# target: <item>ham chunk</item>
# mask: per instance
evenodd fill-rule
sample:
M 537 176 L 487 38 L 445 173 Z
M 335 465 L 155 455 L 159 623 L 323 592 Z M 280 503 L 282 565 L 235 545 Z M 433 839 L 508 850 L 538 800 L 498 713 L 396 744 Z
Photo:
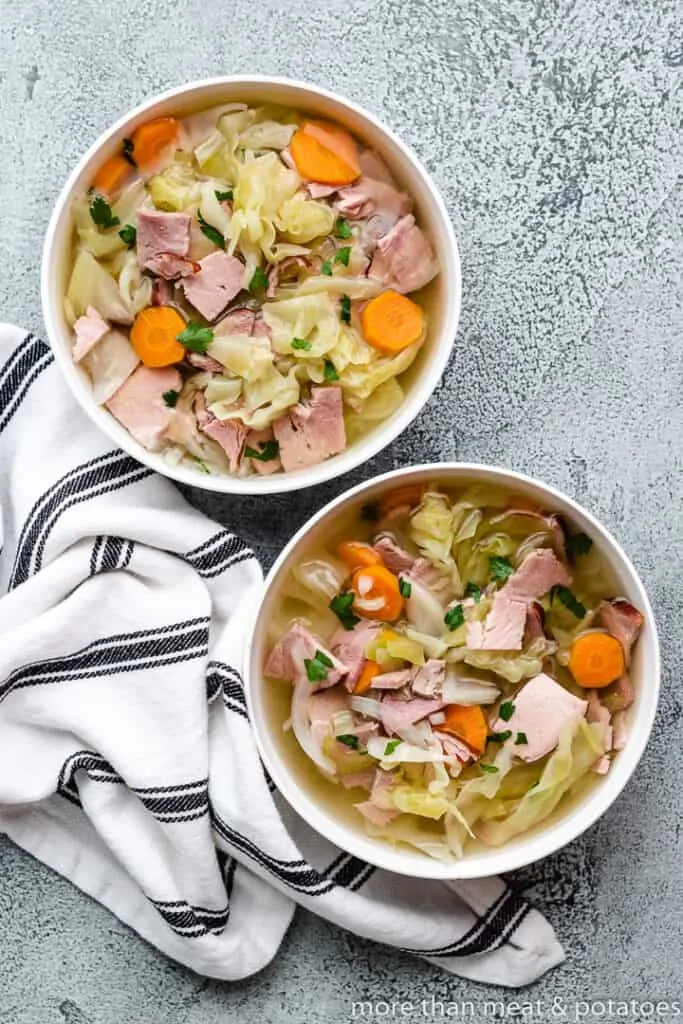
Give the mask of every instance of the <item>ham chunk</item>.
M 412 569 L 416 561 L 416 557 L 412 555 L 404 549 L 398 545 L 391 535 L 386 534 L 378 538 L 373 545 L 375 552 L 379 554 L 387 568 L 395 574 Z
M 375 150 L 365 150 L 360 153 L 359 159 L 362 175 L 363 175 L 386 184 L 394 186 L 395 182 L 387 165 Z
M 443 684 L 445 680 L 446 664 L 444 660 L 429 658 L 424 666 L 415 669 L 412 681 L 412 689 L 415 694 L 424 697 L 433 697 L 441 695 Z
M 171 410 L 163 401 L 163 394 L 171 390 L 178 391 L 182 388 L 182 380 L 179 372 L 173 368 L 151 368 L 140 365 L 106 403 L 109 410 L 145 448 L 154 452 L 163 446 L 164 436 L 170 422 Z
M 453 735 L 435 730 L 435 736 L 439 739 L 445 756 L 452 759 L 454 758 L 462 764 L 466 763 L 474 758 L 473 752 L 465 743 Z
M 369 271 L 369 276 L 381 280 L 385 286 L 407 294 L 423 287 L 438 273 L 439 268 L 430 244 L 422 231 L 416 224 L 413 216 L 409 214 L 400 219 L 387 234 L 379 238 Z
M 264 667 L 264 673 L 270 677 L 296 682 L 307 677 L 305 661 L 314 659 L 318 651 L 333 663 L 327 670 L 325 678 L 316 682 L 311 681 L 312 691 L 334 686 L 348 674 L 348 667 L 332 654 L 320 639 L 299 622 L 295 622 L 275 645 Z
M 577 698 L 546 674 L 542 673 L 527 682 L 513 699 L 514 711 L 509 720 L 498 719 L 493 728 L 493 732 L 512 731 L 514 740 L 517 731 L 526 734 L 528 743 L 515 745 L 515 754 L 527 762 L 534 762 L 554 750 L 565 727 L 585 716 L 589 702 Z
M 613 745 L 613 731 L 610 711 L 602 704 L 595 691 L 590 691 L 586 718 L 589 723 L 598 723 L 603 727 L 604 747 L 605 750 L 611 750 Z
M 240 335 L 251 336 L 253 332 L 256 317 L 256 313 L 246 308 L 237 308 L 230 311 L 218 323 L 214 328 L 214 332 L 215 336 L 236 334 Z
M 600 617 L 603 625 L 622 645 L 624 651 L 626 666 L 630 664 L 631 650 L 640 633 L 644 619 L 642 613 L 623 597 L 602 602 L 600 609 Z
M 307 709 L 312 725 L 327 724 L 332 719 L 334 715 L 347 710 L 347 697 L 344 691 L 337 685 L 330 688 L 311 693 L 307 700 Z
M 397 810 L 386 810 L 378 807 L 370 801 L 365 801 L 354 805 L 357 810 L 373 825 L 381 827 L 387 825 L 401 813 Z
M 369 769 L 359 772 L 340 774 L 339 781 L 342 786 L 347 789 L 361 788 L 369 791 L 373 783 L 375 773 L 375 769 Z
M 188 352 L 186 358 L 188 363 L 193 367 L 201 371 L 223 374 L 225 367 L 212 357 L 205 353 L 192 352 Z
M 364 219 L 368 222 L 366 226 L 368 237 L 378 239 L 387 234 L 401 218 L 410 213 L 413 205 L 410 197 L 394 188 L 391 184 L 362 175 L 353 185 L 340 190 L 336 207 L 341 215 L 352 220 Z
M 109 332 L 110 327 L 94 307 L 88 306 L 86 315 L 77 319 L 74 325 L 75 339 L 72 356 L 74 362 L 77 363 L 87 355 L 90 350 Z
M 389 734 L 396 733 L 408 726 L 412 725 L 438 711 L 443 707 L 443 701 L 436 699 L 415 699 L 406 701 L 395 698 L 385 698 L 382 703 L 382 724 Z
M 545 595 L 556 585 L 568 586 L 572 581 L 564 565 L 560 562 L 555 553 L 549 548 L 541 548 L 532 551 L 527 555 L 519 569 L 511 576 L 501 591 L 510 599 L 529 601 L 535 600 Z
M 373 678 L 372 683 L 372 688 L 380 690 L 397 690 L 409 684 L 411 680 L 411 672 L 408 668 L 391 672 L 381 673 Z
M 243 289 L 245 268 L 240 260 L 222 251 L 215 251 L 199 261 L 200 270 L 183 279 L 182 284 L 186 299 L 208 321 L 213 321 L 221 314 L 227 305 Z
M 362 619 L 350 631 L 340 627 L 334 634 L 331 641 L 331 646 L 334 653 L 345 665 L 348 669 L 348 674 L 346 678 L 346 685 L 349 690 L 353 689 L 367 660 L 366 653 L 366 648 L 376 637 L 382 627 L 380 623 Z
M 163 254 L 186 257 L 190 246 L 190 229 L 191 219 L 188 214 L 140 210 L 137 217 L 137 255 L 139 264 L 143 269 L 147 269 L 148 264 Z
M 172 281 L 198 272 L 201 267 L 198 263 L 183 256 L 179 256 L 169 252 L 161 252 L 147 261 L 146 269 L 167 281 Z
M 268 427 L 261 430 L 251 429 L 247 435 L 245 449 L 251 449 L 257 452 L 261 452 L 261 447 L 266 445 L 274 440 L 274 436 L 272 428 Z M 249 458 L 249 463 L 258 475 L 270 475 L 283 469 L 279 455 L 274 458 L 264 460 L 264 459 Z
M 288 472 L 319 463 L 345 449 L 346 441 L 341 388 L 334 386 L 312 388 L 310 400 L 300 402 L 274 421 L 273 430 L 280 447 L 280 457 L 284 470 Z

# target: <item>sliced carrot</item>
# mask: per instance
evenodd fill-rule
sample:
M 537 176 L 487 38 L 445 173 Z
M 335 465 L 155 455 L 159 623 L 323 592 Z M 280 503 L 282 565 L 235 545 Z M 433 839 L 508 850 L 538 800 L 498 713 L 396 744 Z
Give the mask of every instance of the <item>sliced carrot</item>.
M 290 145 L 290 152 L 295 164 L 296 168 L 303 178 L 329 185 L 349 185 L 358 178 L 358 171 L 334 152 L 321 143 L 318 139 L 307 133 L 303 129 L 299 129 L 293 136 Z
M 381 514 L 385 515 L 389 512 L 402 506 L 415 506 L 421 502 L 424 491 L 423 485 L 405 485 L 394 490 L 382 497 L 380 504 L 380 508 Z
M 398 577 L 388 570 L 384 565 L 376 564 L 357 569 L 352 578 L 351 587 L 355 595 L 354 608 L 367 618 L 392 622 L 399 618 L 403 607 L 403 599 L 400 593 Z M 378 608 L 367 607 L 369 602 L 377 602 Z
M 179 123 L 174 117 L 157 118 L 140 126 L 132 134 L 132 156 L 138 168 L 143 171 L 152 168 L 165 148 L 169 147 L 177 138 L 179 133 Z
M 488 731 L 486 719 L 480 706 L 467 706 L 452 704 L 443 709 L 446 716 L 446 722 L 438 727 L 442 731 L 450 732 L 465 743 L 476 755 L 481 755 L 484 751 L 486 746 Z
M 366 692 L 371 688 L 374 678 L 382 672 L 381 667 L 374 661 L 368 660 L 364 665 L 358 680 L 354 687 L 353 693 L 360 695 Z
M 92 182 L 92 188 L 97 192 L 109 196 L 118 191 L 129 174 L 132 170 L 131 165 L 119 152 L 111 157 L 101 166 Z
M 366 341 L 381 352 L 388 354 L 396 354 L 420 339 L 424 326 L 423 310 L 415 302 L 392 289 L 388 289 L 367 302 L 361 314 L 361 323 L 363 335 Z
M 355 569 L 383 563 L 379 554 L 368 543 L 353 541 L 345 541 L 338 546 L 337 551 L 340 557 L 351 569 Z
M 319 142 L 323 147 L 333 153 L 340 159 L 353 171 L 356 178 L 360 176 L 361 170 L 358 148 L 356 142 L 348 132 L 336 125 L 327 122 L 317 121 L 307 121 L 302 126 L 302 131 Z
M 600 688 L 608 686 L 622 675 L 625 669 L 625 659 L 622 644 L 608 632 L 591 632 L 578 637 L 573 642 L 570 654 L 569 668 L 574 678 L 579 685 L 586 688 Z
M 185 329 L 186 324 L 182 316 L 173 308 L 166 306 L 144 308 L 137 316 L 130 332 L 130 342 L 143 363 L 149 367 L 161 367 L 177 363 L 184 358 L 185 348 L 177 339 L 177 335 Z

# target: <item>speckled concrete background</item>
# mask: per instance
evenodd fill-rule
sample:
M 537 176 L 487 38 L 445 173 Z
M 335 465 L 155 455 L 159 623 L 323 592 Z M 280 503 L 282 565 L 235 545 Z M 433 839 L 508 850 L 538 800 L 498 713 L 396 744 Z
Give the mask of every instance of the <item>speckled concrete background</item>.
M 663 0 L 262 0 L 156 0 L 131 4 L 93 0 L 0 0 L 0 317 L 41 331 L 38 270 L 42 237 L 56 192 L 81 152 L 115 117 L 154 92 L 192 78 L 221 73 L 259 72 L 304 77 L 347 94 L 380 115 L 418 151 L 442 189 L 461 240 L 465 291 L 463 319 L 453 359 L 442 387 L 410 431 L 362 471 L 312 493 L 265 501 L 223 501 L 196 494 L 197 503 L 244 532 L 268 560 L 310 512 L 355 479 L 413 461 L 443 458 L 489 461 L 534 473 L 585 503 L 620 538 L 642 574 L 655 606 L 664 646 L 664 694 L 653 740 L 635 779 L 603 821 L 562 853 L 525 872 L 523 879 L 565 943 L 569 960 L 523 997 L 542 1001 L 524 1019 L 572 1021 L 574 1000 L 672 1000 L 683 996 L 682 774 L 683 416 L 683 191 L 682 187 L 683 31 L 680 3 Z M 433 968 L 364 942 L 300 912 L 276 963 L 248 983 L 229 986 L 198 979 L 147 947 L 107 912 L 5 842 L 0 842 L 0 1021 L 4 1024 L 214 1024 L 238 1018 L 246 1024 L 346 1024 L 353 1000 L 474 1000 L 476 1022 L 513 1016 L 514 1007 L 486 1008 L 483 1001 L 502 994 L 446 976 Z

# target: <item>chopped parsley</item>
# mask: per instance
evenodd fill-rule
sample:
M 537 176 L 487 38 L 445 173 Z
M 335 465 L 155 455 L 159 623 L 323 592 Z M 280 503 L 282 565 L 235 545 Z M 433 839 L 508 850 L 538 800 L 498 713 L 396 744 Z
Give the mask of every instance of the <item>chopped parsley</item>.
M 359 749 L 359 739 L 356 735 L 350 734 L 342 734 L 335 737 L 338 742 L 352 749 L 357 750 Z
M 118 233 L 122 241 L 127 245 L 128 249 L 132 249 L 136 243 L 137 232 L 135 227 L 130 224 L 126 224 Z
M 350 258 L 351 250 L 350 246 L 341 247 L 335 254 L 333 262 L 342 264 L 348 268 Z
M 225 238 L 218 230 L 207 222 L 203 217 L 200 210 L 197 211 L 197 216 L 201 231 L 205 236 L 219 248 L 224 250 L 226 246 Z
M 310 351 L 312 343 L 301 338 L 294 338 L 291 343 L 291 347 L 295 350 L 299 350 Z
M 337 616 L 344 629 L 351 630 L 361 619 L 353 613 L 354 594 L 351 592 L 342 592 L 334 597 L 331 601 L 329 605 L 330 610 Z
M 475 603 L 479 603 L 481 599 L 482 591 L 480 587 L 476 583 L 469 581 L 465 588 L 465 597 L 474 597 Z
M 324 378 L 326 381 L 331 383 L 339 380 L 339 376 L 332 362 L 327 358 L 324 363 Z
M 402 741 L 399 739 L 393 739 L 388 741 L 385 747 L 384 752 L 384 756 L 388 756 L 392 754 L 400 744 Z
M 351 322 L 351 298 L 347 295 L 342 295 L 340 302 L 340 318 L 343 323 L 350 324 Z
M 204 460 L 198 457 L 194 456 L 194 460 L 197 464 L 200 470 L 207 475 L 211 475 L 211 470 L 207 464 Z
M 569 561 L 573 563 L 578 556 L 586 555 L 591 550 L 593 542 L 585 533 L 580 532 L 575 534 L 567 536 L 565 542 L 567 554 Z
M 499 716 L 503 721 L 508 722 L 511 718 L 514 712 L 515 708 L 514 702 L 510 701 L 507 701 L 502 703 L 499 709 Z
M 512 734 L 511 730 L 506 730 L 506 731 L 489 734 L 487 738 L 488 742 L 502 743 L 506 741 L 511 738 Z
M 214 192 L 216 199 L 220 202 L 233 200 L 233 190 L 224 190 L 226 191 L 215 190 Z
M 166 405 L 171 408 L 175 407 L 177 403 L 180 393 L 178 390 L 170 389 L 172 390 L 167 391 L 162 394 L 162 397 Z
M 312 659 L 304 658 L 304 665 L 309 682 L 318 682 L 327 678 L 329 668 L 333 666 L 332 660 L 323 652 L 316 650 L 315 655 Z
M 254 271 L 248 287 L 252 293 L 267 287 L 268 283 L 268 277 L 261 267 L 257 267 Z
M 177 340 L 189 351 L 204 354 L 212 341 L 214 336 L 211 328 L 203 326 L 200 322 L 190 321 L 185 329 L 177 335 Z
M 486 773 L 498 773 L 499 770 L 498 767 L 489 764 L 479 763 L 479 767 Z
M 454 630 L 462 626 L 465 620 L 463 608 L 461 604 L 455 605 L 447 611 L 444 617 L 444 622 L 450 630 Z
M 550 604 L 552 605 L 557 598 L 578 620 L 584 618 L 587 613 L 585 606 L 576 598 L 570 588 L 560 585 L 556 585 L 551 588 L 550 593 Z
M 378 502 L 365 503 L 361 508 L 361 517 L 364 521 L 371 522 L 377 522 L 380 517 L 380 506 Z
M 532 784 L 527 791 L 527 793 L 530 793 L 538 787 L 540 783 L 540 780 Z
M 96 225 L 105 228 L 109 228 L 114 227 L 120 224 L 120 219 L 113 214 L 111 207 L 104 197 L 100 195 L 96 195 L 90 205 L 89 210 L 91 218 Z
M 528 738 L 525 732 L 518 732 L 515 741 L 515 745 L 528 745 Z
M 332 276 L 333 272 L 332 265 L 329 260 L 323 260 L 321 267 L 321 273 L 326 276 Z
M 398 585 L 401 596 L 407 599 L 411 597 L 412 590 L 412 586 L 410 582 L 403 577 L 399 577 Z
M 130 138 L 124 138 L 122 142 L 122 154 L 125 160 L 133 167 L 137 167 L 137 163 L 134 157 L 134 141 Z
M 259 451 L 249 446 L 245 448 L 245 457 L 264 462 L 273 460 L 279 458 L 279 442 L 275 440 L 259 441 L 258 443 Z
M 336 236 L 342 239 L 347 239 L 353 236 L 347 219 L 340 217 L 336 220 L 334 229 Z
M 497 556 L 489 557 L 489 568 L 492 579 L 499 582 L 503 582 L 509 578 L 514 572 L 514 568 L 507 557 Z

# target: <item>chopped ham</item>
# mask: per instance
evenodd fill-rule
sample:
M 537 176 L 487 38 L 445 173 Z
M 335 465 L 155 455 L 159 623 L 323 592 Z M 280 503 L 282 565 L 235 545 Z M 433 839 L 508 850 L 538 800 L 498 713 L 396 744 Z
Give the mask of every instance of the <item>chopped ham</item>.
M 347 701 L 343 690 L 338 685 L 311 693 L 307 699 L 307 709 L 312 725 L 320 723 L 326 724 L 337 714 L 347 709 Z
M 253 331 L 256 315 L 252 310 L 245 308 L 237 308 L 229 311 L 214 327 L 214 335 L 218 336 L 235 334 L 251 336 Z
M 495 595 L 491 609 L 484 623 L 473 622 L 467 624 L 467 646 L 471 649 L 496 650 L 520 650 L 527 617 L 527 605 L 525 601 L 509 599 L 504 588 Z
M 611 722 L 611 715 L 608 709 L 604 707 L 595 691 L 590 691 L 587 710 L 586 714 L 586 718 L 589 723 L 598 723 L 603 726 L 604 748 L 607 752 L 613 748 L 613 730 Z
M 395 182 L 387 165 L 383 159 L 373 150 L 367 150 L 361 151 L 359 159 L 362 175 L 363 175 L 386 184 L 394 186 Z
M 416 224 L 413 216 L 409 214 L 400 219 L 387 234 L 379 238 L 369 271 L 369 276 L 380 280 L 388 287 L 404 293 L 412 292 L 425 286 L 438 272 L 439 268 L 430 244 L 422 231 Z
M 207 321 L 213 321 L 221 314 L 227 305 L 243 289 L 245 268 L 240 260 L 223 251 L 215 251 L 199 261 L 200 270 L 183 279 L 182 284 L 186 299 Z
M 537 639 L 545 638 L 545 632 L 544 628 L 545 614 L 542 606 L 537 602 L 533 602 L 527 606 L 524 636 L 525 643 L 530 643 Z
M 554 552 L 548 548 L 540 548 L 530 552 L 517 570 L 509 579 L 503 588 L 499 593 L 505 593 L 507 597 L 517 600 L 530 601 L 538 599 L 550 591 L 553 586 L 560 585 L 567 586 L 571 583 L 571 579 L 565 567 L 559 560 Z
M 528 744 L 515 746 L 515 754 L 528 762 L 533 762 L 549 753 L 556 747 L 565 726 L 584 717 L 589 702 L 577 698 L 546 674 L 542 673 L 527 682 L 515 696 L 513 713 L 509 720 L 498 719 L 493 728 L 493 732 L 512 731 L 513 735 L 521 731 L 527 736 Z
M 629 676 L 625 674 L 618 679 L 603 691 L 602 701 L 612 713 L 614 713 L 625 710 L 632 705 L 634 698 L 634 690 Z
M 274 440 L 274 435 L 271 427 L 257 430 L 253 429 L 249 430 L 246 439 L 245 450 L 248 448 L 258 452 L 261 452 L 261 446 L 265 445 Z M 267 459 L 261 459 L 249 458 L 248 462 L 258 475 L 270 475 L 281 470 L 282 465 L 278 454 L 275 458 Z
M 202 433 L 218 443 L 228 457 L 231 472 L 235 472 L 239 467 L 245 446 L 248 429 L 240 420 L 233 419 L 221 420 L 215 417 L 206 407 L 203 392 L 198 392 L 195 399 L 195 412 L 198 426 Z
M 300 269 L 308 269 L 311 265 L 311 260 L 302 256 L 292 256 L 286 258 L 278 263 L 271 266 L 268 272 L 268 284 L 266 294 L 266 298 L 274 298 L 278 287 L 281 281 L 288 281 L 291 283 L 297 281 Z
M 444 575 L 426 558 L 422 557 L 418 557 L 410 570 L 410 580 L 425 586 L 441 599 L 445 599 L 447 595 L 452 595 L 453 589 L 452 583 L 448 576 Z
M 363 721 L 355 726 L 351 731 L 355 735 L 356 735 L 361 745 L 362 746 L 366 746 L 368 741 L 379 733 L 379 724 L 374 721 Z
M 372 688 L 380 690 L 395 690 L 403 687 L 410 683 L 411 679 L 411 672 L 408 668 L 391 672 L 381 673 L 373 678 L 372 683 Z
M 269 326 L 261 316 L 257 316 L 254 322 L 252 330 L 252 337 L 257 338 L 267 338 L 269 342 L 271 338 L 271 331 Z
M 387 533 L 377 538 L 373 546 L 377 554 L 379 554 L 387 568 L 395 574 L 412 569 L 416 561 L 416 557 L 398 545 L 393 537 Z
M 421 720 L 438 711 L 443 707 L 443 701 L 436 699 L 416 699 L 405 701 L 391 697 L 387 697 L 382 702 L 382 723 L 387 732 L 394 733 Z
M 105 321 L 94 307 L 88 306 L 86 315 L 77 319 L 74 325 L 75 339 L 72 356 L 73 361 L 77 363 L 110 331 L 110 325 Z
M 174 289 L 171 283 L 162 278 L 153 278 L 151 302 L 153 306 L 163 306 L 172 305 L 174 298 Z
M 624 650 L 626 665 L 630 665 L 631 650 L 640 633 L 644 619 L 643 614 L 622 596 L 608 601 L 603 601 L 600 607 L 600 617 L 603 625 L 621 644 Z
M 316 200 L 327 198 L 332 195 L 338 190 L 338 186 L 325 184 L 311 181 L 306 183 L 305 187 L 311 199 Z
M 367 659 L 365 651 L 369 643 L 374 640 L 382 627 L 380 623 L 362 619 L 350 631 L 340 627 L 334 634 L 331 641 L 331 647 L 336 656 L 348 667 L 348 674 L 346 678 L 346 685 L 349 690 L 353 690 Z
M 191 218 L 188 214 L 143 210 L 139 210 L 137 218 L 137 255 L 140 266 L 145 270 L 149 262 L 155 259 L 163 253 L 183 257 L 187 256 L 190 245 L 190 230 Z
M 373 783 L 375 773 L 375 769 L 368 769 L 364 771 L 344 774 L 339 774 L 339 781 L 343 787 L 347 789 L 360 788 L 370 791 Z
M 461 763 L 466 763 L 474 758 L 474 754 L 466 744 L 455 736 L 435 730 L 434 733 L 440 742 L 445 756 L 455 758 Z
M 152 273 L 168 281 L 176 280 L 199 272 L 200 264 L 184 256 L 180 256 L 170 252 L 160 252 L 147 261 L 145 268 Z
M 592 769 L 593 772 L 599 775 L 606 775 L 608 772 L 611 765 L 611 759 L 605 754 L 596 762 Z
M 424 697 L 440 697 L 446 673 L 446 664 L 444 660 L 429 658 L 424 665 L 415 670 L 412 681 L 412 689 L 415 694 Z
M 294 682 L 307 677 L 304 661 L 308 659 L 313 660 L 319 651 L 332 662 L 332 666 L 327 668 L 327 676 L 322 680 L 310 683 L 313 690 L 335 686 L 348 672 L 347 667 L 329 651 L 324 643 L 299 622 L 295 622 L 275 645 L 264 667 L 265 675 Z
M 208 354 L 195 352 L 188 352 L 186 357 L 189 364 L 198 370 L 215 373 L 224 373 L 224 366 Z
M 396 810 L 386 810 L 379 808 L 369 801 L 354 804 L 355 808 L 371 823 L 382 828 L 396 818 L 400 812 Z
M 346 441 L 341 390 L 338 386 L 312 387 L 310 399 L 297 404 L 276 420 L 273 425 L 275 437 L 279 444 L 282 467 L 288 472 L 316 464 L 345 449 Z
M 171 410 L 163 401 L 163 394 L 171 390 L 178 391 L 182 388 L 182 380 L 179 372 L 173 368 L 151 368 L 140 365 L 109 399 L 106 404 L 109 410 L 145 448 L 154 452 L 162 447 L 164 436 L 170 422 Z
M 413 204 L 409 196 L 396 190 L 392 185 L 363 175 L 354 184 L 339 191 L 337 209 L 341 215 L 352 220 L 365 219 L 365 232 L 369 238 L 379 239 L 387 234 L 401 218 L 410 213 Z
M 391 809 L 393 801 L 390 795 L 396 786 L 397 782 L 396 776 L 393 773 L 377 767 L 374 773 L 374 777 L 372 787 L 370 799 L 374 805 L 386 809 Z

